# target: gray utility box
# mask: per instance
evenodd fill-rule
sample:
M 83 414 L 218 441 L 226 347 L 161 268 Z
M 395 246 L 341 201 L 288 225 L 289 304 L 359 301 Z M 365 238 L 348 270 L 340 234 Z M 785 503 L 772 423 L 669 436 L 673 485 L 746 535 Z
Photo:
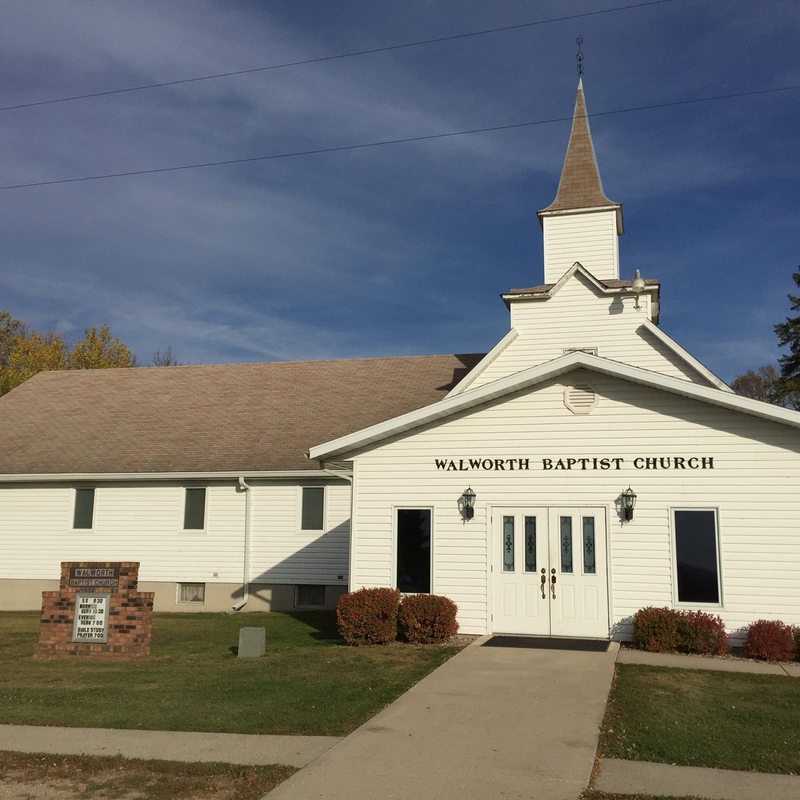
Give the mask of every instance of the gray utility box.
M 239 632 L 238 653 L 238 658 L 255 657 L 259 657 L 265 655 L 266 641 L 266 630 L 262 627 L 253 627 L 247 626 L 240 628 Z

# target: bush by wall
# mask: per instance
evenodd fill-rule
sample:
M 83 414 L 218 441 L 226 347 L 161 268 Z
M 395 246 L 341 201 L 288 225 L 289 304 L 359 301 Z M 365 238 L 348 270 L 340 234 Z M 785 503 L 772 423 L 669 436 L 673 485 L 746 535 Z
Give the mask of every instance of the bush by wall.
M 723 621 L 720 616 L 700 611 L 685 611 L 680 614 L 679 626 L 680 640 L 678 649 L 682 652 L 707 655 L 725 655 L 729 649 L 728 638 Z
M 744 649 L 745 657 L 770 661 L 788 661 L 793 659 L 795 655 L 795 633 L 791 627 L 782 622 L 773 620 L 759 620 L 748 626 Z
M 728 652 L 728 639 L 722 619 L 718 616 L 699 611 L 684 611 L 666 608 L 647 607 L 640 610 L 634 615 L 634 641 L 639 648 L 653 652 L 679 652 L 697 654 L 721 655 Z
M 795 660 L 800 661 L 800 626 L 795 626 L 793 629 L 794 642 L 795 648 Z
M 336 613 L 338 630 L 345 642 L 350 645 L 382 644 L 394 641 L 397 637 L 398 611 L 400 600 L 400 593 L 396 590 L 385 588 L 365 588 L 355 592 L 343 594 L 338 601 Z
M 421 594 L 404 596 L 399 607 L 398 621 L 401 637 L 412 643 L 438 643 L 446 641 L 458 632 L 458 624 L 456 620 L 457 606 L 448 598 L 434 595 Z
M 666 608 L 646 607 L 636 612 L 633 619 L 633 636 L 635 644 L 640 648 L 651 652 L 670 652 L 678 650 L 680 641 L 679 620 L 680 612 Z

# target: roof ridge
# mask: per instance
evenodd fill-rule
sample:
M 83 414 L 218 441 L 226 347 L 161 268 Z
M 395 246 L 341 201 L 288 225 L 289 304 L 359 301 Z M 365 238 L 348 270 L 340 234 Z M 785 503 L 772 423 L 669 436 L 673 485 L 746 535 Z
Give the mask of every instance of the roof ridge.
M 40 376 L 69 373 L 73 374 L 86 373 L 90 374 L 105 373 L 127 373 L 148 370 L 157 370 L 161 371 L 174 370 L 207 369 L 211 370 L 220 368 L 243 367 L 290 366 L 294 365 L 344 363 L 398 360 L 417 360 L 439 358 L 479 357 L 486 354 L 478 352 L 462 352 L 460 353 L 446 353 L 370 356 L 358 356 L 346 358 L 330 358 L 295 360 L 253 361 L 186 364 L 179 364 L 162 366 L 150 365 L 138 365 L 130 367 L 113 367 L 81 369 L 43 370 L 30 377 L 26 383 Z

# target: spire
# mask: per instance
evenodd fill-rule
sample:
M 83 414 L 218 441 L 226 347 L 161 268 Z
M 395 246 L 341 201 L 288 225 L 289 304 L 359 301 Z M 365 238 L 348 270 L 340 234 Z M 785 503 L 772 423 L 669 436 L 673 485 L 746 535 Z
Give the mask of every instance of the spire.
M 563 165 L 557 193 L 553 202 L 539 213 L 589 208 L 620 206 L 605 195 L 598 167 L 589 124 L 581 75 L 579 79 L 570 136 Z M 583 65 L 579 59 L 579 72 Z

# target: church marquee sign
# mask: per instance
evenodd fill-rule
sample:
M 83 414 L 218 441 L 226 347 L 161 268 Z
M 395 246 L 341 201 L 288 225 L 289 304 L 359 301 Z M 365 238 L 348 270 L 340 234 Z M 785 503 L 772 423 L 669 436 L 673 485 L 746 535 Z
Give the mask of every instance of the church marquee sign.
M 653 470 L 714 470 L 714 457 L 706 456 L 638 456 L 631 459 L 620 457 L 543 457 L 538 459 L 530 458 L 435 458 L 434 463 L 437 471 L 454 472 L 483 471 L 505 472 L 524 471 L 617 471 L 629 468 L 646 471 Z

